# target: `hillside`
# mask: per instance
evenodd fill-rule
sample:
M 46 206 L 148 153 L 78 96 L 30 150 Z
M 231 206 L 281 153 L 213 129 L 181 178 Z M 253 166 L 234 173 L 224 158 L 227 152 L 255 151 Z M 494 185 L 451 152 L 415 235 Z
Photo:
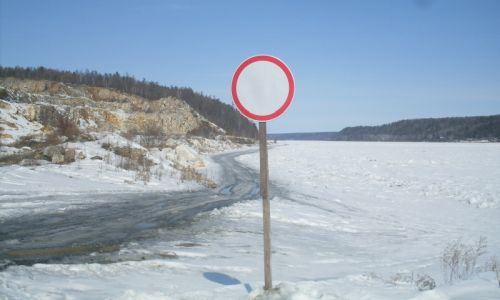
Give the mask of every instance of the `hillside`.
M 225 130 L 208 120 L 185 102 L 175 97 L 165 97 L 153 100 L 107 88 L 84 85 L 68 84 L 53 81 L 20 79 L 11 77 L 0 77 L 0 166 L 2 170 L 1 180 L 6 185 L 0 188 L 5 193 L 15 193 L 28 187 L 16 184 L 18 175 L 26 182 L 32 182 L 29 188 L 47 190 L 51 192 L 75 188 L 83 188 L 104 190 L 152 187 L 171 190 L 204 186 L 215 187 L 217 178 L 213 172 L 208 154 L 241 147 L 243 143 L 252 144 L 254 139 L 231 136 Z
M 8 143 L 15 141 L 15 136 L 23 133 L 19 130 L 24 123 L 14 122 L 23 116 L 29 122 L 36 122 L 44 126 L 66 131 L 62 134 L 70 138 L 78 131 L 87 131 L 100 132 L 104 131 L 128 133 L 128 134 L 177 136 L 182 135 L 194 135 L 212 138 L 218 135 L 225 134 L 225 131 L 207 120 L 195 111 L 185 102 L 173 97 L 161 98 L 157 100 L 148 100 L 139 96 L 132 95 L 110 89 L 83 85 L 69 85 L 59 82 L 40 80 L 22 80 L 10 78 L 0 78 L 0 86 L 3 90 L 5 101 L 2 106 L 7 109 L 15 109 L 16 116 L 9 122 L 9 114 L 4 115 L 1 121 L 4 131 L 3 142 Z
M 168 87 L 160 85 L 156 82 L 151 82 L 144 79 L 138 80 L 131 76 L 127 75 L 123 76 L 118 73 L 109 73 L 101 74 L 94 71 L 62 71 L 43 67 L 33 68 L 11 67 L 4 67 L 0 66 L 0 78 L 4 78 L 11 77 L 19 79 L 42 80 L 78 85 L 85 85 L 93 87 L 100 87 L 110 89 L 150 100 L 157 100 L 163 98 L 175 98 L 185 102 L 198 113 L 209 121 L 217 125 L 231 135 L 253 138 L 257 138 L 257 129 L 254 123 L 245 118 L 231 106 L 220 101 L 214 97 L 210 97 L 194 91 L 190 88 L 172 86 Z
M 347 127 L 338 132 L 297 133 L 275 134 L 268 135 L 271 139 L 290 140 L 322 140 L 345 141 L 425 141 L 434 142 L 473 141 L 480 141 L 484 140 L 496 142 L 500 141 L 500 115 L 493 115 L 491 116 L 462 117 L 417 119 L 403 120 L 378 126 L 365 126 Z

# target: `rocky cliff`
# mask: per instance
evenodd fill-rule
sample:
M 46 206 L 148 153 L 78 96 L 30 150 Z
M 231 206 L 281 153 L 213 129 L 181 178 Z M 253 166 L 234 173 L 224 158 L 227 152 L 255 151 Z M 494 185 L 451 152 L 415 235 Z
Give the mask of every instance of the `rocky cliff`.
M 98 186 L 123 189 L 132 186 L 152 185 L 159 188 L 174 189 L 180 186 L 186 187 L 185 182 L 197 182 L 198 186 L 215 187 L 217 179 L 207 154 L 241 147 L 245 143 L 253 143 L 252 139 L 228 136 L 224 130 L 207 120 L 185 102 L 173 97 L 169 97 L 152 100 L 107 88 L 67 84 L 52 81 L 9 78 L 0 78 L 0 172 L 0 179 L 7 180 L 3 191 L 18 192 L 17 179 L 7 179 L 12 172 L 27 172 L 30 176 L 37 172 L 41 175 L 31 179 L 35 182 L 44 182 L 43 187 L 55 191 L 59 190 L 58 181 L 70 178 L 76 186 L 85 181 L 90 190 Z M 44 181 L 40 176 L 56 176 L 58 180 Z M 28 187 L 39 190 L 40 184 Z M 22 183 L 23 190 L 28 188 Z
M 166 136 L 200 135 L 212 138 L 216 136 L 226 134 L 223 130 L 201 116 L 183 101 L 172 97 L 155 100 L 148 100 L 141 97 L 124 93 L 110 89 L 79 85 L 71 85 L 43 80 L 23 80 L 12 78 L 0 78 L 0 87 L 5 95 L 3 104 L 4 114 L 11 113 L 11 118 L 22 117 L 29 122 L 39 123 L 45 131 L 58 126 L 63 119 L 76 125 L 80 130 L 100 132 L 105 131 L 131 132 L 141 135 L 147 135 L 154 131 Z M 11 143 L 15 141 L 15 137 L 8 133 L 15 130 L 18 122 L 9 122 L 7 114 L 0 117 L 0 125 L 3 129 L 3 143 Z
M 133 95 L 154 101 L 164 98 L 172 97 L 183 101 L 207 120 L 221 128 L 231 135 L 253 138 L 257 137 L 257 129 L 254 123 L 243 116 L 233 107 L 212 96 L 205 95 L 188 87 L 169 86 L 163 85 L 153 81 L 139 80 L 127 74 L 123 75 L 116 73 L 102 73 L 87 70 L 83 71 L 69 71 L 53 69 L 40 66 L 35 68 L 29 67 L 4 67 L 0 65 L 0 78 L 11 78 L 40 81 L 46 80 L 74 86 L 90 86 L 96 88 L 102 88 L 123 93 L 128 96 Z M 203 128 L 194 133 L 199 134 L 208 134 L 207 128 Z M 0 89 L 0 98 L 4 99 L 2 91 Z M 99 93 L 104 90 L 95 90 Z

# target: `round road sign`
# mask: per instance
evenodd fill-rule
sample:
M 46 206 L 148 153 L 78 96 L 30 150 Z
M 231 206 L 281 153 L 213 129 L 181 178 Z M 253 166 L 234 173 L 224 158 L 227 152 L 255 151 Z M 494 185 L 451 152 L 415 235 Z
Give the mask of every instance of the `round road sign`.
M 246 59 L 237 69 L 233 76 L 231 88 L 234 102 L 239 111 L 245 116 L 250 119 L 258 121 L 268 121 L 279 117 L 290 105 L 293 97 L 295 88 L 293 76 L 289 68 L 282 61 L 275 57 L 267 55 L 258 55 Z

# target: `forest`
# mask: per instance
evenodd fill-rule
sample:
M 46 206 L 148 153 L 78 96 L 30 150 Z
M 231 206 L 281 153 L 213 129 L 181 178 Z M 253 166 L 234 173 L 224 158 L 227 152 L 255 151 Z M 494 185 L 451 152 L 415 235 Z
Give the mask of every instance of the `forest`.
M 395 122 L 379 126 L 369 126 L 347 127 L 340 131 L 337 140 L 398 141 L 456 141 L 479 140 L 486 140 L 495 141 L 500 140 L 500 114 L 493 116 L 463 117 L 432 118 L 405 120 Z
M 437 142 L 474 141 L 485 140 L 495 142 L 500 141 L 500 115 L 493 115 L 491 116 L 457 117 L 415 119 L 403 120 L 378 126 L 363 126 L 347 127 L 338 132 L 287 133 L 270 135 L 270 138 L 284 140 L 323 140 L 346 141 L 412 141 L 416 142 L 420 141 Z
M 165 97 L 175 97 L 184 101 L 189 104 L 192 108 L 211 122 L 222 128 L 230 135 L 253 138 L 257 138 L 257 129 L 254 123 L 242 116 L 236 109 L 214 97 L 208 96 L 202 93 L 193 91 L 193 89 L 188 87 L 165 86 L 153 81 L 139 80 L 128 74 L 124 75 L 117 73 L 106 73 L 102 74 L 95 71 L 66 71 L 42 67 L 6 67 L 0 66 L 0 77 L 12 77 L 21 79 L 42 80 L 47 80 L 72 84 L 93 86 L 114 89 L 126 93 L 137 95 L 151 100 L 155 100 Z

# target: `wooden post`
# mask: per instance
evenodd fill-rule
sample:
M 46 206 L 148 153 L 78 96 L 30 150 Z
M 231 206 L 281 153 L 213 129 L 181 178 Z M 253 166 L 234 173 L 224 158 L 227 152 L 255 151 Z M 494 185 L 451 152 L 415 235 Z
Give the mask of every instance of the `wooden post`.
M 265 282 L 264 290 L 268 290 L 272 288 L 271 261 L 271 251 L 270 228 L 270 206 L 268 190 L 268 163 L 267 140 L 267 135 L 266 122 L 259 122 L 259 135 L 260 157 L 260 188 L 263 204 L 263 230 L 264 252 L 264 260 Z

